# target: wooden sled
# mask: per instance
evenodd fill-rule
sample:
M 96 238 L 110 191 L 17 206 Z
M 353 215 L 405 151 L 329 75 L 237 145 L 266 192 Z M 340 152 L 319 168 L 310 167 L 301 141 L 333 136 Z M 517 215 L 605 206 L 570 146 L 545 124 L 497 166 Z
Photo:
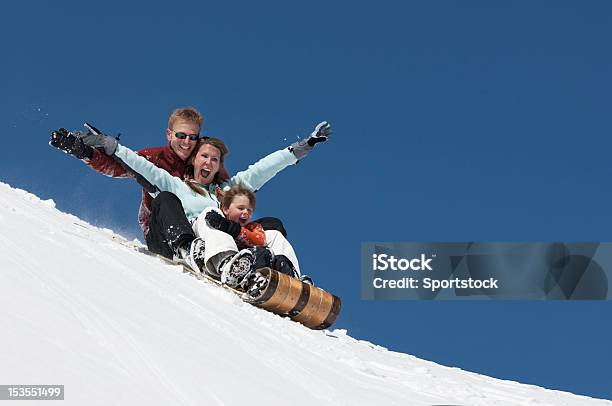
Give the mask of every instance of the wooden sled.
M 293 320 L 313 329 L 325 329 L 332 325 L 340 312 L 341 304 L 340 298 L 317 287 L 313 286 L 269 268 L 262 268 L 257 271 L 268 279 L 267 286 L 255 297 L 247 296 L 242 298 L 247 302 L 277 314 L 289 316 Z

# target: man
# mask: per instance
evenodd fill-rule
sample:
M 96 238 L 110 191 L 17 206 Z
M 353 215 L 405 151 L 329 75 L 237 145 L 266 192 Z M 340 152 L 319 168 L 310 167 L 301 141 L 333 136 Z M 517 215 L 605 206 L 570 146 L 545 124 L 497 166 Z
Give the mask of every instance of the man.
M 199 137 L 201 128 L 203 124 L 203 116 L 195 109 L 191 107 L 175 109 L 169 119 L 166 131 L 167 145 L 160 147 L 152 147 L 141 149 L 138 153 L 158 167 L 162 168 L 174 176 L 183 179 L 185 171 L 186 162 L 194 148 Z M 88 147 L 67 133 L 59 131 L 50 143 L 54 146 L 82 160 L 93 169 L 107 176 L 116 178 L 137 177 L 132 172 L 128 170 L 117 161 L 96 148 Z M 148 192 L 147 187 L 143 185 L 141 205 L 139 209 L 138 220 L 149 248 L 156 244 L 151 244 L 149 230 L 153 199 Z M 170 252 L 159 252 L 159 250 L 152 250 L 165 256 L 172 256 Z M 221 175 L 227 178 L 227 172 Z

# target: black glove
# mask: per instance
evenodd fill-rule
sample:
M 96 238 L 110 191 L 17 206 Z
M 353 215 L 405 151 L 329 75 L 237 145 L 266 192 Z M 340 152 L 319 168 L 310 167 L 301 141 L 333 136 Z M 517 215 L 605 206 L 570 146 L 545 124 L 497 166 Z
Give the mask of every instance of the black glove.
M 327 141 L 331 136 L 332 133 L 331 126 L 328 122 L 324 121 L 316 126 L 314 130 L 311 134 L 307 139 L 303 139 L 292 144 L 289 148 L 294 154 L 299 161 L 306 156 L 314 147 L 318 143 Z
M 79 159 L 87 158 L 91 159 L 93 155 L 93 149 L 84 143 L 82 139 L 78 135 L 63 128 L 52 132 L 49 143 L 50 145 L 63 151 L 68 154 L 72 155 Z
M 217 212 L 213 210 L 206 214 L 205 219 L 207 224 L 211 227 L 220 231 L 222 231 L 230 235 L 235 238 L 240 234 L 241 230 L 240 224 L 233 221 L 227 219 Z

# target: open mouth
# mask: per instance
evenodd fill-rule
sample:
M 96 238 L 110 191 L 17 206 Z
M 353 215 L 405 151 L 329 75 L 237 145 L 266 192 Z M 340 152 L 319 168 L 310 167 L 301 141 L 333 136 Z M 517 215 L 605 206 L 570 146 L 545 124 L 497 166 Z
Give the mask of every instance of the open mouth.
M 201 168 L 200 174 L 204 179 L 208 178 L 211 172 L 210 170 L 202 169 Z

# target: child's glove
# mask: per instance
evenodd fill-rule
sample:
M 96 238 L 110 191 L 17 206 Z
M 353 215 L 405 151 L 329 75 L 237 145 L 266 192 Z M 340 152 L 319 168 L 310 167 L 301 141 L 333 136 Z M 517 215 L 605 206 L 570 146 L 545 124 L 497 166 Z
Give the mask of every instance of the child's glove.
M 241 230 L 241 226 L 237 223 L 228 219 L 227 219 L 217 212 L 213 210 L 206 214 L 205 218 L 206 222 L 210 227 L 226 233 L 230 235 L 235 238 L 240 234 Z

